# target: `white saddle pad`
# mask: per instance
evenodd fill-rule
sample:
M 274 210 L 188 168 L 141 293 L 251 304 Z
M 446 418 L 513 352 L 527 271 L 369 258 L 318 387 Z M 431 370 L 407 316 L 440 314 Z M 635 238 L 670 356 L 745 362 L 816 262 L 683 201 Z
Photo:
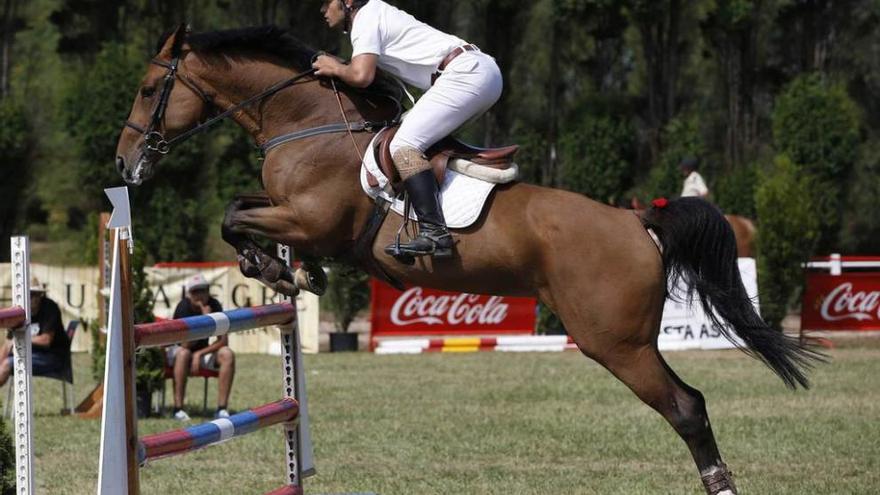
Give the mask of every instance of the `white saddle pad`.
M 448 228 L 465 228 L 471 225 L 478 219 L 486 201 L 496 184 L 467 176 L 447 169 L 441 188 L 441 204 Z M 398 216 L 403 216 L 404 203 L 401 199 L 394 198 L 388 180 L 381 171 L 375 159 L 374 147 L 375 137 L 366 151 L 360 174 L 362 187 L 366 194 L 372 198 L 380 197 L 392 203 L 392 209 Z M 367 177 L 368 172 L 375 177 L 379 183 L 379 187 L 370 187 Z M 412 220 L 417 220 L 415 213 L 411 211 L 410 216 Z

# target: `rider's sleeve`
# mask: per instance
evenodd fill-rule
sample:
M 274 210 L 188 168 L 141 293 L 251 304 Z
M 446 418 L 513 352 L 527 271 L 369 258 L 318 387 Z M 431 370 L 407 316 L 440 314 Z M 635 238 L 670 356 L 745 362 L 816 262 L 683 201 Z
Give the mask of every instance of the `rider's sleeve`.
M 380 28 L 381 20 L 376 16 L 371 15 L 374 11 L 371 9 L 362 9 L 357 15 L 351 31 L 351 40 L 353 48 L 352 57 L 363 54 L 369 54 L 382 55 L 382 50 L 381 35 Z

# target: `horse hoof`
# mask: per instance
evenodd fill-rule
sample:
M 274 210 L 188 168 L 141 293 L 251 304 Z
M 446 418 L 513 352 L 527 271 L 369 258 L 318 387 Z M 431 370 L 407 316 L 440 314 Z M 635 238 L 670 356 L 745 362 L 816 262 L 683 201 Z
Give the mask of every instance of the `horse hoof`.
M 328 281 L 326 275 L 320 266 L 308 266 L 304 269 L 298 268 L 294 274 L 294 284 L 297 288 L 314 294 L 320 296 L 326 292 Z

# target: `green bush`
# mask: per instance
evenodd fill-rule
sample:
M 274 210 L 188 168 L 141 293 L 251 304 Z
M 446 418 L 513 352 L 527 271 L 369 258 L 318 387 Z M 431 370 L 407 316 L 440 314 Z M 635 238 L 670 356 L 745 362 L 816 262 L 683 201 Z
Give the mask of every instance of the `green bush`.
M 788 310 L 789 305 L 796 301 L 803 281 L 803 270 L 801 264 L 810 257 L 819 236 L 819 219 L 815 211 L 816 207 L 811 198 L 813 179 L 785 156 L 779 156 L 770 171 L 763 175 L 755 194 L 755 202 L 759 225 L 757 240 L 759 291 L 761 312 L 765 320 L 773 327 L 779 327 Z
M 573 128 L 566 131 L 560 138 L 559 148 L 562 165 L 562 183 L 566 188 L 585 195 L 604 203 L 616 204 L 621 194 L 630 186 L 635 158 L 635 130 L 624 120 L 589 115 Z
M 841 251 L 853 254 L 880 253 L 880 205 L 877 200 L 880 196 L 880 142 L 874 141 L 861 148 L 861 155 L 854 169 L 849 188 L 841 234 Z
M 777 151 L 786 155 L 805 173 L 815 177 L 810 194 L 820 216 L 820 236 L 817 248 L 822 251 L 836 250 L 841 221 L 843 189 L 858 155 L 860 116 L 856 106 L 842 85 L 829 83 L 820 74 L 808 74 L 796 78 L 776 100 L 776 105 L 772 115 L 774 139 Z
M 4 416 L 0 416 L 0 494 L 5 495 L 14 495 L 16 486 L 16 481 L 15 456 L 13 440 Z M 11 382 L 8 386 L 12 386 Z
M 729 174 L 719 177 L 712 194 L 712 199 L 725 213 L 738 215 L 750 218 L 755 218 L 755 190 L 757 186 L 758 178 L 757 168 L 753 165 L 736 167 Z
M 856 106 L 842 85 L 829 83 L 820 74 L 807 74 L 797 78 L 777 97 L 772 117 L 774 139 L 777 151 L 787 155 L 805 171 L 815 175 L 821 180 L 838 180 L 849 172 L 858 155 L 860 117 Z
M 567 332 L 558 316 L 543 304 L 539 304 L 538 311 L 536 329 L 536 333 L 540 335 L 565 335 Z
M 0 239 L 7 239 L 14 234 L 22 213 L 20 206 L 26 202 L 30 172 L 34 168 L 27 163 L 31 147 L 31 132 L 24 107 L 10 97 L 0 100 L 0 169 L 0 213 Z M 9 244 L 0 242 L 0 259 L 9 259 Z
M 159 261 L 199 261 L 204 259 L 205 243 L 209 227 L 220 228 L 211 222 L 208 208 L 198 195 L 188 196 L 182 188 L 156 181 L 133 192 L 133 211 L 149 212 L 149 215 L 137 215 L 134 219 L 134 226 L 139 242 L 152 259 Z
M 516 162 L 519 167 L 519 180 L 525 182 L 536 184 L 542 184 L 544 179 L 542 171 L 546 166 L 547 160 L 547 155 L 546 151 L 548 147 L 546 139 L 538 133 L 530 130 L 515 134 L 513 140 L 520 145 L 520 150 L 516 156 Z
M 76 166 L 82 197 L 91 198 L 96 209 L 103 197 L 103 188 L 122 182 L 114 164 L 117 143 L 123 120 L 128 117 L 140 78 L 146 70 L 146 61 L 135 56 L 133 51 L 119 44 L 109 43 L 103 46 L 92 67 L 76 75 L 63 104 L 63 115 L 68 131 L 76 144 L 76 149 L 79 159 Z
M 346 332 L 351 323 L 359 312 L 368 306 L 370 298 L 369 275 L 358 269 L 343 264 L 331 263 L 327 291 L 321 299 L 323 304 L 321 309 L 326 309 L 334 315 L 336 330 L 342 332 Z

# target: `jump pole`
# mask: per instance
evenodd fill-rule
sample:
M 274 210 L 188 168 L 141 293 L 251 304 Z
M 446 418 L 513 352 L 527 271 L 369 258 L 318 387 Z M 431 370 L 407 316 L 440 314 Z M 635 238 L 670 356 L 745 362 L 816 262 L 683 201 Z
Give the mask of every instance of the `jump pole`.
M 131 305 L 130 254 L 132 247 L 131 224 L 127 187 L 105 190 L 115 208 L 108 227 L 113 228 L 114 250 L 108 331 L 98 495 L 139 494 L 138 468 L 148 460 L 187 452 L 219 443 L 273 424 L 283 423 L 286 448 L 287 484 L 269 495 L 302 495 L 302 477 L 314 473 L 312 449 L 308 428 L 305 387 L 301 350 L 299 346 L 295 303 L 290 301 L 262 307 L 248 308 L 145 325 L 134 325 Z M 281 330 L 284 395 L 282 399 L 232 416 L 189 428 L 148 436 L 138 441 L 134 405 L 134 351 L 138 348 L 191 340 L 264 326 L 277 323 Z M 285 253 L 289 264 L 289 250 L 279 247 L 279 256 Z
M 298 329 L 298 313 L 295 309 L 292 321 L 287 325 L 279 326 L 281 343 L 282 389 L 282 396 L 286 398 L 294 398 L 300 406 L 299 423 L 295 425 L 287 422 L 283 427 L 283 437 L 285 449 L 286 471 L 286 480 L 289 487 L 302 487 L 304 477 L 309 477 L 316 474 L 310 430 L 304 366 Z M 288 245 L 278 244 L 277 255 L 288 267 L 292 267 L 292 252 Z M 286 302 L 296 305 L 294 297 L 284 296 Z
M 29 495 L 34 494 L 32 400 L 31 375 L 32 371 L 30 323 L 31 319 L 30 296 L 30 278 L 29 239 L 25 236 L 11 237 L 12 308 L 0 310 L 0 327 L 13 329 L 13 346 L 14 366 L 13 387 L 15 447 L 16 471 L 16 495 Z
M 98 494 L 139 495 L 139 468 L 136 456 L 137 440 L 137 420 L 134 406 L 135 386 L 133 310 L 131 300 L 130 255 L 133 250 L 131 219 L 127 187 L 105 190 L 114 208 L 108 226 L 112 230 L 113 256 L 105 361 L 104 387 L 99 466 Z

